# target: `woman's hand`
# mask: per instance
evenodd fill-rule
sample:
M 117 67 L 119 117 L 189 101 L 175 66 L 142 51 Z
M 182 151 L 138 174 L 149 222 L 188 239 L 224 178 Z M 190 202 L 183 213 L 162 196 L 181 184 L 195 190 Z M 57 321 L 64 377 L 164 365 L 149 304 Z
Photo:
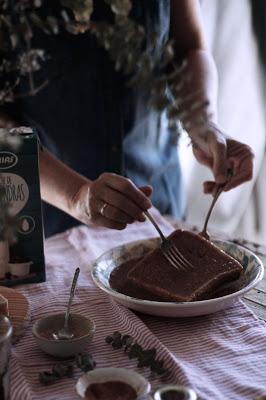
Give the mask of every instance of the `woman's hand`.
M 207 132 L 206 141 L 193 142 L 193 152 L 196 158 L 200 163 L 209 167 L 213 173 L 215 181 L 210 181 L 204 182 L 204 192 L 215 194 L 219 185 L 225 184 L 224 191 L 228 191 L 233 188 L 243 183 L 252 179 L 253 171 L 253 161 L 254 155 L 252 149 L 247 145 L 237 141 L 229 137 L 223 132 L 219 128 L 215 123 L 209 123 Z M 232 172 L 228 180 L 228 171 Z
M 130 223 L 137 221 L 146 221 L 143 212 L 152 206 L 151 201 L 148 199 L 152 192 L 152 188 L 148 186 L 137 188 L 130 179 L 111 173 L 104 173 L 96 180 L 92 181 L 81 175 L 56 158 L 48 150 L 44 149 L 40 153 L 40 166 L 41 188 L 42 199 L 67 213 L 84 224 L 88 224 L 92 223 L 114 229 L 124 229 Z
M 148 186 L 137 188 L 132 181 L 122 176 L 111 173 L 103 173 L 99 178 L 89 184 L 84 184 L 75 196 L 72 202 L 73 205 L 71 214 L 86 224 L 91 223 L 113 229 L 123 230 L 129 224 L 135 221 L 144 222 L 145 218 L 143 211 L 149 209 L 152 205 L 148 197 L 152 194 L 152 188 Z

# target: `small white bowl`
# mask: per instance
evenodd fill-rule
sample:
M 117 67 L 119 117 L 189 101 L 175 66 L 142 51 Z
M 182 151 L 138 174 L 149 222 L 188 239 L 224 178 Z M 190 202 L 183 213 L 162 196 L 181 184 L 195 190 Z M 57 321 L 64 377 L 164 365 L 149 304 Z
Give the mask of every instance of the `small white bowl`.
M 160 400 L 165 397 L 161 395 L 168 393 L 173 393 L 172 398 L 175 398 L 174 395 L 178 395 L 178 398 L 185 400 L 197 400 L 197 396 L 193 389 L 178 385 L 166 385 L 162 387 L 158 389 L 157 389 L 153 395 L 154 400 Z
M 57 340 L 53 338 L 52 334 L 58 332 L 59 329 L 63 327 L 64 321 L 65 313 L 59 313 L 47 316 L 36 321 L 33 326 L 32 331 L 38 345 L 44 352 L 53 356 L 63 358 L 73 356 L 86 350 L 93 337 L 95 330 L 95 324 L 91 319 L 79 314 L 70 313 L 69 324 L 70 331 L 74 333 L 74 338 L 63 340 Z
M 9 271 L 12 275 L 19 276 L 25 276 L 29 274 L 30 272 L 30 266 L 34 263 L 31 261 L 26 261 L 28 262 L 17 263 L 13 263 L 9 262 Z
M 150 391 L 151 387 L 149 382 L 141 375 L 134 371 L 122 368 L 116 368 L 110 367 L 108 368 L 98 368 L 92 371 L 87 372 L 80 377 L 76 385 L 76 390 L 80 397 L 84 399 L 86 390 L 91 384 L 98 383 L 102 383 L 114 381 L 117 381 L 125 383 L 132 387 L 136 392 L 138 397 L 147 395 Z

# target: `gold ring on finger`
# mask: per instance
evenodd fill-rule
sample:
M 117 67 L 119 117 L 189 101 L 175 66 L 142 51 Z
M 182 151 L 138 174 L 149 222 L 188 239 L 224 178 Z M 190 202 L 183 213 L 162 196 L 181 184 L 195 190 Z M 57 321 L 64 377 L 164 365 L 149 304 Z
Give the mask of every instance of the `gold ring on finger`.
M 106 202 L 105 202 L 100 209 L 100 214 L 103 216 L 105 216 L 104 213 L 105 210 L 108 205 Z

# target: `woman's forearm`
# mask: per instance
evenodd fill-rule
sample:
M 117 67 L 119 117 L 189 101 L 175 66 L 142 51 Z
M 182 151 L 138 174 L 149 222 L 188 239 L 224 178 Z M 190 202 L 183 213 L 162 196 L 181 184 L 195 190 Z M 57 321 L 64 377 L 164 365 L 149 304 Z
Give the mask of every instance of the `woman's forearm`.
M 187 75 L 189 75 L 189 79 L 186 92 L 192 94 L 192 99 L 191 103 L 199 103 L 199 108 L 192 112 L 190 116 L 191 122 L 191 134 L 193 134 L 193 121 L 197 121 L 201 117 L 208 121 L 217 122 L 217 105 L 218 83 L 218 78 L 216 66 L 212 57 L 208 51 L 199 49 L 193 49 L 188 54 L 186 58 L 187 66 Z M 184 96 L 186 96 L 185 92 Z
M 199 2 L 198 0 L 171 0 L 171 34 L 175 44 L 175 58 L 178 63 L 185 60 L 186 64 L 181 76 L 177 82 L 178 89 L 175 95 L 177 99 L 179 108 L 184 116 L 181 120 L 183 124 L 193 141 L 201 140 L 200 135 L 201 131 L 199 121 L 203 119 L 215 123 L 217 119 L 217 103 L 218 79 L 216 67 L 213 58 L 206 48 L 205 40 L 201 20 Z
M 56 158 L 46 150 L 40 151 L 40 165 L 41 191 L 42 199 L 62 210 L 84 224 L 92 223 L 114 229 L 124 229 L 128 224 L 137 220 L 141 222 L 145 221 L 143 211 L 151 207 L 151 203 L 149 197 L 153 189 L 148 186 L 137 188 L 132 181 L 124 177 L 111 173 L 103 173 L 96 179 L 92 181 L 77 173 Z
M 73 210 L 72 208 L 73 200 L 75 196 L 84 184 L 90 185 L 91 181 L 73 170 L 66 165 L 51 154 L 48 150 L 45 149 L 40 152 L 40 173 L 41 195 L 42 199 L 65 212 L 73 216 Z

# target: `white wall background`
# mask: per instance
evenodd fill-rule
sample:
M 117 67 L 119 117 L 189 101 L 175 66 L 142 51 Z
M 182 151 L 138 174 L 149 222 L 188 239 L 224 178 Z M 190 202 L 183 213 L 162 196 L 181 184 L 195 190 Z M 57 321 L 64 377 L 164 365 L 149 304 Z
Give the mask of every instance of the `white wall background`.
M 264 83 L 258 56 L 257 48 L 251 25 L 251 12 L 248 0 L 202 0 L 202 17 L 208 43 L 217 65 L 219 76 L 219 122 L 226 132 L 251 146 L 255 153 L 255 171 L 253 180 L 232 191 L 222 194 L 215 208 L 210 221 L 210 226 L 217 230 L 232 234 L 252 240 L 266 243 L 266 162 L 264 157 L 265 153 L 265 124 L 266 106 L 264 97 Z M 189 140 L 184 136 L 181 141 L 179 150 L 186 184 L 188 203 L 188 223 L 202 226 L 205 215 L 211 200 L 210 196 L 204 195 L 202 191 L 202 182 L 210 178 L 210 172 L 194 160 L 191 150 L 187 145 Z

